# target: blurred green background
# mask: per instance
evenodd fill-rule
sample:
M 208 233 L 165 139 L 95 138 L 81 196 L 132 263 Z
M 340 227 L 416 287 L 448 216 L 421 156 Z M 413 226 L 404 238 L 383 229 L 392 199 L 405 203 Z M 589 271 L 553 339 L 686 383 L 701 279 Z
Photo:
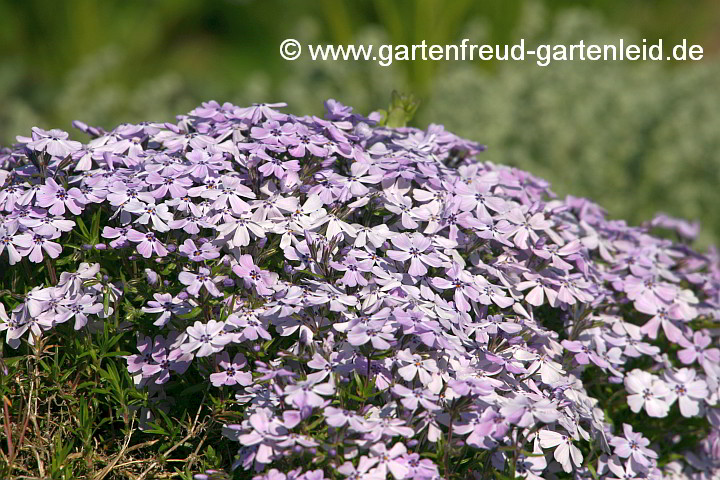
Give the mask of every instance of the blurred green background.
M 264 101 L 286 101 L 292 113 L 322 113 L 322 101 L 331 96 L 363 113 L 386 107 L 392 90 L 417 94 L 423 101 L 413 122 L 416 127 L 439 122 L 454 132 L 489 145 L 485 159 L 521 167 L 551 181 L 556 193 L 588 196 L 608 209 L 612 217 L 640 223 L 659 211 L 703 222 L 700 246 L 718 242 L 720 229 L 720 1 L 632 0 L 623 1 L 531 0 L 141 0 L 0 0 L 0 143 L 7 145 L 34 125 L 69 129 L 73 119 L 108 128 L 123 122 L 170 120 L 205 100 L 231 101 L 241 105 Z M 372 62 L 339 62 L 283 61 L 277 49 L 284 38 L 296 38 L 304 43 L 426 43 L 445 44 L 468 38 L 475 43 L 512 44 L 522 38 L 532 43 L 608 43 L 663 39 L 668 46 L 685 38 L 705 48 L 705 59 L 700 62 L 557 62 L 542 68 L 531 62 L 397 62 L 386 68 Z

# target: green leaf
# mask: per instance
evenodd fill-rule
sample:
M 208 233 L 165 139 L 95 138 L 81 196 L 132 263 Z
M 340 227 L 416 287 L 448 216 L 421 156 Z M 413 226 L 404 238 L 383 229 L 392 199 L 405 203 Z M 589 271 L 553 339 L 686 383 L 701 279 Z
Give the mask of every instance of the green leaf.
M 91 241 L 91 236 L 84 222 L 81 217 L 77 216 L 76 215 L 75 220 L 76 224 L 80 230 L 84 239 L 88 240 L 88 242 Z
M 93 217 L 91 229 L 91 237 L 93 244 L 97 243 L 99 242 L 100 228 L 100 223 L 102 212 L 99 208 Z
M 7 366 L 10 367 L 14 365 L 25 358 L 27 358 L 23 356 L 19 356 L 15 357 L 11 357 L 3 358 L 4 361 Z
M 207 386 L 203 383 L 200 383 L 193 385 L 183 390 L 180 395 L 182 397 L 193 394 L 197 392 L 203 391 L 206 387 Z
M 586 466 L 590 472 L 593 478 L 593 479 L 598 480 L 598 478 L 596 470 L 592 464 L 588 463 Z
M 195 307 L 189 312 L 185 314 L 181 314 L 176 316 L 179 318 L 185 320 L 187 320 L 195 318 L 202 312 L 202 308 L 200 307 Z
M 106 288 L 103 295 L 103 311 L 106 316 L 107 316 L 109 312 L 109 308 L 110 298 L 109 289 Z
M 403 127 L 407 126 L 414 116 L 419 106 L 420 102 L 413 94 L 400 94 L 396 91 L 393 91 L 391 98 L 391 104 L 388 110 L 386 125 L 392 128 Z

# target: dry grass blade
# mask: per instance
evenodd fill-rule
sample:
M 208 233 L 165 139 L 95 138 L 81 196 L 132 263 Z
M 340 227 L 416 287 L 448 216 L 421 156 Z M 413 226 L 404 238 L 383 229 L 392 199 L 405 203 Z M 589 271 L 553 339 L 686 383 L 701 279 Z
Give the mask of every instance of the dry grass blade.
M 126 432 L 125 440 L 122 447 L 120 451 L 101 472 L 94 477 L 94 480 L 103 480 L 113 469 L 122 457 L 126 454 L 131 437 L 135 430 L 135 422 L 136 412 L 133 412 L 131 419 L 131 423 L 127 433 Z

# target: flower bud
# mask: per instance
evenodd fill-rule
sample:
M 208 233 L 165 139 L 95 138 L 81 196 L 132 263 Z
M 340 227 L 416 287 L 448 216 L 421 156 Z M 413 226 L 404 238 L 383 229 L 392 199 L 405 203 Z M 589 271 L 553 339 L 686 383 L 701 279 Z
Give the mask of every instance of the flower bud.
M 156 285 L 158 281 L 159 278 L 157 273 L 151 269 L 147 268 L 144 270 L 148 283 L 151 285 Z

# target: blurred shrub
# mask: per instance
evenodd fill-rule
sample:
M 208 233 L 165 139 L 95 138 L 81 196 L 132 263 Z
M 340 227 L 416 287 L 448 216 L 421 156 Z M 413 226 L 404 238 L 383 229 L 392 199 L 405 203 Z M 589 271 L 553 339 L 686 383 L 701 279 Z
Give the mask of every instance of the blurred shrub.
M 714 211 L 720 203 L 720 91 L 716 86 L 720 74 L 720 62 L 715 60 L 696 64 L 670 65 L 650 62 L 558 62 L 544 68 L 529 61 L 503 63 L 491 74 L 461 63 L 452 64 L 436 83 L 433 97 L 429 101 L 423 117 L 436 119 L 461 134 L 487 143 L 492 160 L 520 166 L 550 180 L 558 193 L 582 194 L 600 202 L 614 215 L 638 222 L 648 219 L 658 210 L 687 218 L 702 219 L 705 232 L 702 241 L 707 242 L 720 236 L 720 216 Z M 516 37 L 535 38 L 541 43 L 572 44 L 583 38 L 587 43 L 615 43 L 620 38 L 640 40 L 631 35 L 609 30 L 595 17 L 579 11 L 559 14 L 554 29 L 543 39 L 538 38 L 533 24 L 541 15 L 528 15 L 534 20 L 523 23 Z

